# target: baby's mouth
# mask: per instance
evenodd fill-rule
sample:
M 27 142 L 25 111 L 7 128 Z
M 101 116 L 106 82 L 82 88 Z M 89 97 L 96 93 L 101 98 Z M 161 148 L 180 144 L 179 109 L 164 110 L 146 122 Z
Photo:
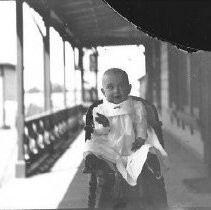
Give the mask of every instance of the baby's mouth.
M 114 96 L 115 99 L 121 99 L 121 96 Z
M 118 103 L 121 99 L 121 96 L 114 96 L 114 100 Z

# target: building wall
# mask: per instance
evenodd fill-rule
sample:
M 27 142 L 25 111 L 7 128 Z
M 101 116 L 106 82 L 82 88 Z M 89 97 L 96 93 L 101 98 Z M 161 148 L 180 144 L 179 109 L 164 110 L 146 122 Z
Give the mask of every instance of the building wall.
M 16 97 L 17 93 L 17 86 L 16 75 L 15 66 L 10 64 L 2 64 L 1 67 L 2 73 L 0 79 L 0 126 L 4 126 L 2 127 L 9 126 L 14 126 L 15 124 L 15 118 L 17 107 Z
M 177 137 L 183 145 L 190 149 L 195 155 L 201 159 L 203 159 L 205 154 L 204 149 L 204 145 L 201 134 L 200 128 L 195 125 L 198 119 L 199 115 L 199 108 L 198 104 L 199 99 L 199 95 L 192 92 L 195 90 L 194 82 L 198 81 L 198 76 L 197 72 L 199 71 L 193 64 L 197 59 L 192 57 L 187 53 L 176 48 L 169 44 L 163 43 L 161 45 L 161 73 L 160 77 L 161 81 L 161 116 L 165 129 L 169 132 Z M 192 103 L 191 96 L 195 97 Z M 200 84 L 196 83 L 196 88 Z
M 204 152 L 205 150 L 204 158 L 207 165 L 208 170 L 210 177 L 211 175 L 211 131 L 210 127 L 211 123 L 211 53 L 209 52 L 200 52 L 198 56 L 199 56 L 200 71 L 199 72 L 199 83 L 200 87 L 199 102 L 200 129 L 204 145 Z
M 5 86 L 5 100 L 16 100 L 16 95 L 17 95 L 16 91 L 17 89 L 16 72 L 13 70 L 9 70 L 5 71 L 4 77 L 5 83 L 4 82 Z

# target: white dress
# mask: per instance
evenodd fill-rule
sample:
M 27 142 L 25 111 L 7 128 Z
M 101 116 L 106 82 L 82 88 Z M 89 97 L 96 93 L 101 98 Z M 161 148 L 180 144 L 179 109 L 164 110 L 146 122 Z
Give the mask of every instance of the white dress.
M 93 109 L 93 119 L 97 118 L 97 113 L 103 114 L 108 118 L 109 122 L 109 127 L 104 127 L 98 123 L 94 120 L 95 127 L 92 136 L 91 140 L 86 141 L 84 156 L 91 152 L 99 157 L 112 162 L 116 164 L 117 168 L 122 175 L 125 179 L 130 185 L 136 185 L 137 178 L 141 171 L 144 164 L 146 160 L 149 149 L 154 144 L 165 153 L 157 138 L 154 143 L 152 139 L 152 134 L 147 130 L 148 124 L 147 126 L 146 112 L 143 103 L 140 101 L 134 100 L 129 96 L 127 100 L 119 104 L 114 104 L 104 100 L 102 104 L 99 105 Z M 143 139 L 147 139 L 146 143 L 140 149 L 135 152 L 131 151 L 132 144 L 139 136 Z

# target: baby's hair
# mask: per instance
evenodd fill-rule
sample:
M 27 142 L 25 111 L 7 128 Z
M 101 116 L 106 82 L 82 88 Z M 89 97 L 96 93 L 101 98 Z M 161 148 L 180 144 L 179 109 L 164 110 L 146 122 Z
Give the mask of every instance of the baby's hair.
M 129 83 L 128 74 L 123 70 L 119 68 L 111 68 L 107 70 L 106 70 L 103 75 L 103 79 L 104 77 L 105 76 L 109 74 L 117 74 L 121 73 L 129 85 Z

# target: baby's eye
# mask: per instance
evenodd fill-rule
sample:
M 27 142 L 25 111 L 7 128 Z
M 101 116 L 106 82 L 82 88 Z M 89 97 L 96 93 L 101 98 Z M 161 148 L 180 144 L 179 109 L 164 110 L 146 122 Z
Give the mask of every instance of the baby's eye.
M 107 89 L 112 90 L 113 88 L 113 86 L 112 85 L 108 85 L 107 88 Z

